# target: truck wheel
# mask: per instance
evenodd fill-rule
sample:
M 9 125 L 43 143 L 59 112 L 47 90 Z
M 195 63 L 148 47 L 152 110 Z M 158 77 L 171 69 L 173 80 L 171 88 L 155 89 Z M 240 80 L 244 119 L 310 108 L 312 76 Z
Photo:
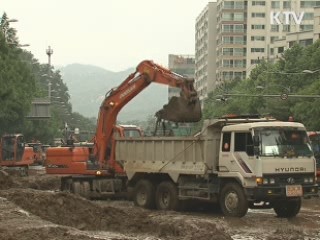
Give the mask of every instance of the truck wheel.
M 20 175 L 21 177 L 25 177 L 29 175 L 28 172 L 28 166 L 24 167 L 23 166 L 20 170 Z
M 139 180 L 134 189 L 133 195 L 133 199 L 135 206 L 139 206 L 140 207 L 149 209 L 153 209 L 155 205 L 155 199 L 154 201 L 155 195 L 155 188 L 153 184 L 148 180 Z
M 91 198 L 90 197 L 90 183 L 88 181 L 85 181 L 81 182 L 81 196 L 87 199 Z
M 72 193 L 72 188 L 73 182 L 72 184 L 72 179 L 61 179 L 61 185 L 60 190 L 64 192 Z
M 294 217 L 299 213 L 301 206 L 301 198 L 296 198 L 298 199 L 282 200 L 283 201 L 274 202 L 274 210 L 278 217 L 283 218 L 289 218 Z
M 241 217 L 245 216 L 248 210 L 248 202 L 242 188 L 239 184 L 235 183 L 226 183 L 228 184 L 224 185 L 220 193 L 219 201 L 220 205 L 222 211 L 225 216 L 236 217 Z
M 162 210 L 178 210 L 179 204 L 178 193 L 177 188 L 172 182 L 166 181 L 167 182 L 163 182 L 158 185 L 156 193 L 156 203 L 157 209 Z

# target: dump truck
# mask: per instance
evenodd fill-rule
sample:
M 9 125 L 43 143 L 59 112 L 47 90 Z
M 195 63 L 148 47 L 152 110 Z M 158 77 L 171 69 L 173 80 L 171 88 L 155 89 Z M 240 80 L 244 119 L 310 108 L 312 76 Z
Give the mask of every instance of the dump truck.
M 207 202 L 218 203 L 222 211 L 226 216 L 241 217 L 245 216 L 249 208 L 273 208 L 278 217 L 293 217 L 298 214 L 301 206 L 301 199 L 317 196 L 317 192 L 315 160 L 304 124 L 293 122 L 280 122 L 272 118 L 242 117 L 237 117 L 208 120 L 200 133 L 193 137 L 165 137 L 116 139 L 116 161 L 123 165 L 128 179 L 128 187 L 132 190 L 131 195 L 136 206 L 147 208 L 156 208 L 162 210 L 178 210 L 186 200 L 200 200 Z

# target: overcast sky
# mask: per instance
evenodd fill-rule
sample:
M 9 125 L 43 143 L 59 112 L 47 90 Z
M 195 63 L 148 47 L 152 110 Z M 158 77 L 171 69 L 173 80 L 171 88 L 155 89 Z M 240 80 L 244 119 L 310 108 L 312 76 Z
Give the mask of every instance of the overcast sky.
M 63 65 L 78 63 L 96 65 L 112 71 L 120 71 L 135 66 L 144 59 L 150 59 L 166 67 L 168 63 L 168 54 L 194 54 L 195 43 L 194 36 L 196 18 L 206 6 L 209 0 L 108 0 L 57 0 L 53 1 L 43 0 L 1 0 L 0 12 L 6 12 L 9 18 L 15 19 L 19 22 L 11 23 L 11 27 L 17 28 L 20 44 L 31 44 L 28 48 L 41 63 L 47 63 L 46 50 L 50 44 L 53 50 L 52 65 Z

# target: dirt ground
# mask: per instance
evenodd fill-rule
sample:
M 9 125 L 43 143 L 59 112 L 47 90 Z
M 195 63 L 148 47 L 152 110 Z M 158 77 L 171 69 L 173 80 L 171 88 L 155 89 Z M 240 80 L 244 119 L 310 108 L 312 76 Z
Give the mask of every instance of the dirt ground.
M 156 240 L 160 239 L 167 240 L 189 240 L 193 239 L 202 240 L 212 239 L 223 240 L 233 239 L 238 240 L 268 240 L 301 239 L 305 240 L 320 239 L 320 199 L 303 200 L 303 208 L 297 217 L 290 219 L 283 219 L 277 218 L 272 210 L 258 210 L 250 211 L 244 218 L 226 218 L 219 212 L 212 210 L 197 209 L 196 211 L 182 212 L 172 212 L 152 211 L 134 207 L 131 201 L 89 201 L 73 194 L 63 193 L 58 191 L 60 183 L 59 177 L 42 174 L 38 174 L 25 177 L 15 176 L 4 171 L 0 171 L 0 239 L 7 240 L 38 240 L 42 239 L 53 240 L 69 240 L 73 239 L 82 240 L 96 239 L 117 240 Z

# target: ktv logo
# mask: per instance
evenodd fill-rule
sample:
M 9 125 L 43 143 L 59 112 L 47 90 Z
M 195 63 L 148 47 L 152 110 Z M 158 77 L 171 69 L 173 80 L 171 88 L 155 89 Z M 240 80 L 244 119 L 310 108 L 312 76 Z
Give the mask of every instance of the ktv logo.
M 299 14 L 298 12 L 298 14 L 292 11 L 274 12 L 272 11 L 270 14 L 270 24 L 275 25 L 289 25 L 293 23 L 300 25 L 302 22 L 304 16 L 304 12 L 303 12 Z M 293 22 L 290 21 L 292 20 Z

